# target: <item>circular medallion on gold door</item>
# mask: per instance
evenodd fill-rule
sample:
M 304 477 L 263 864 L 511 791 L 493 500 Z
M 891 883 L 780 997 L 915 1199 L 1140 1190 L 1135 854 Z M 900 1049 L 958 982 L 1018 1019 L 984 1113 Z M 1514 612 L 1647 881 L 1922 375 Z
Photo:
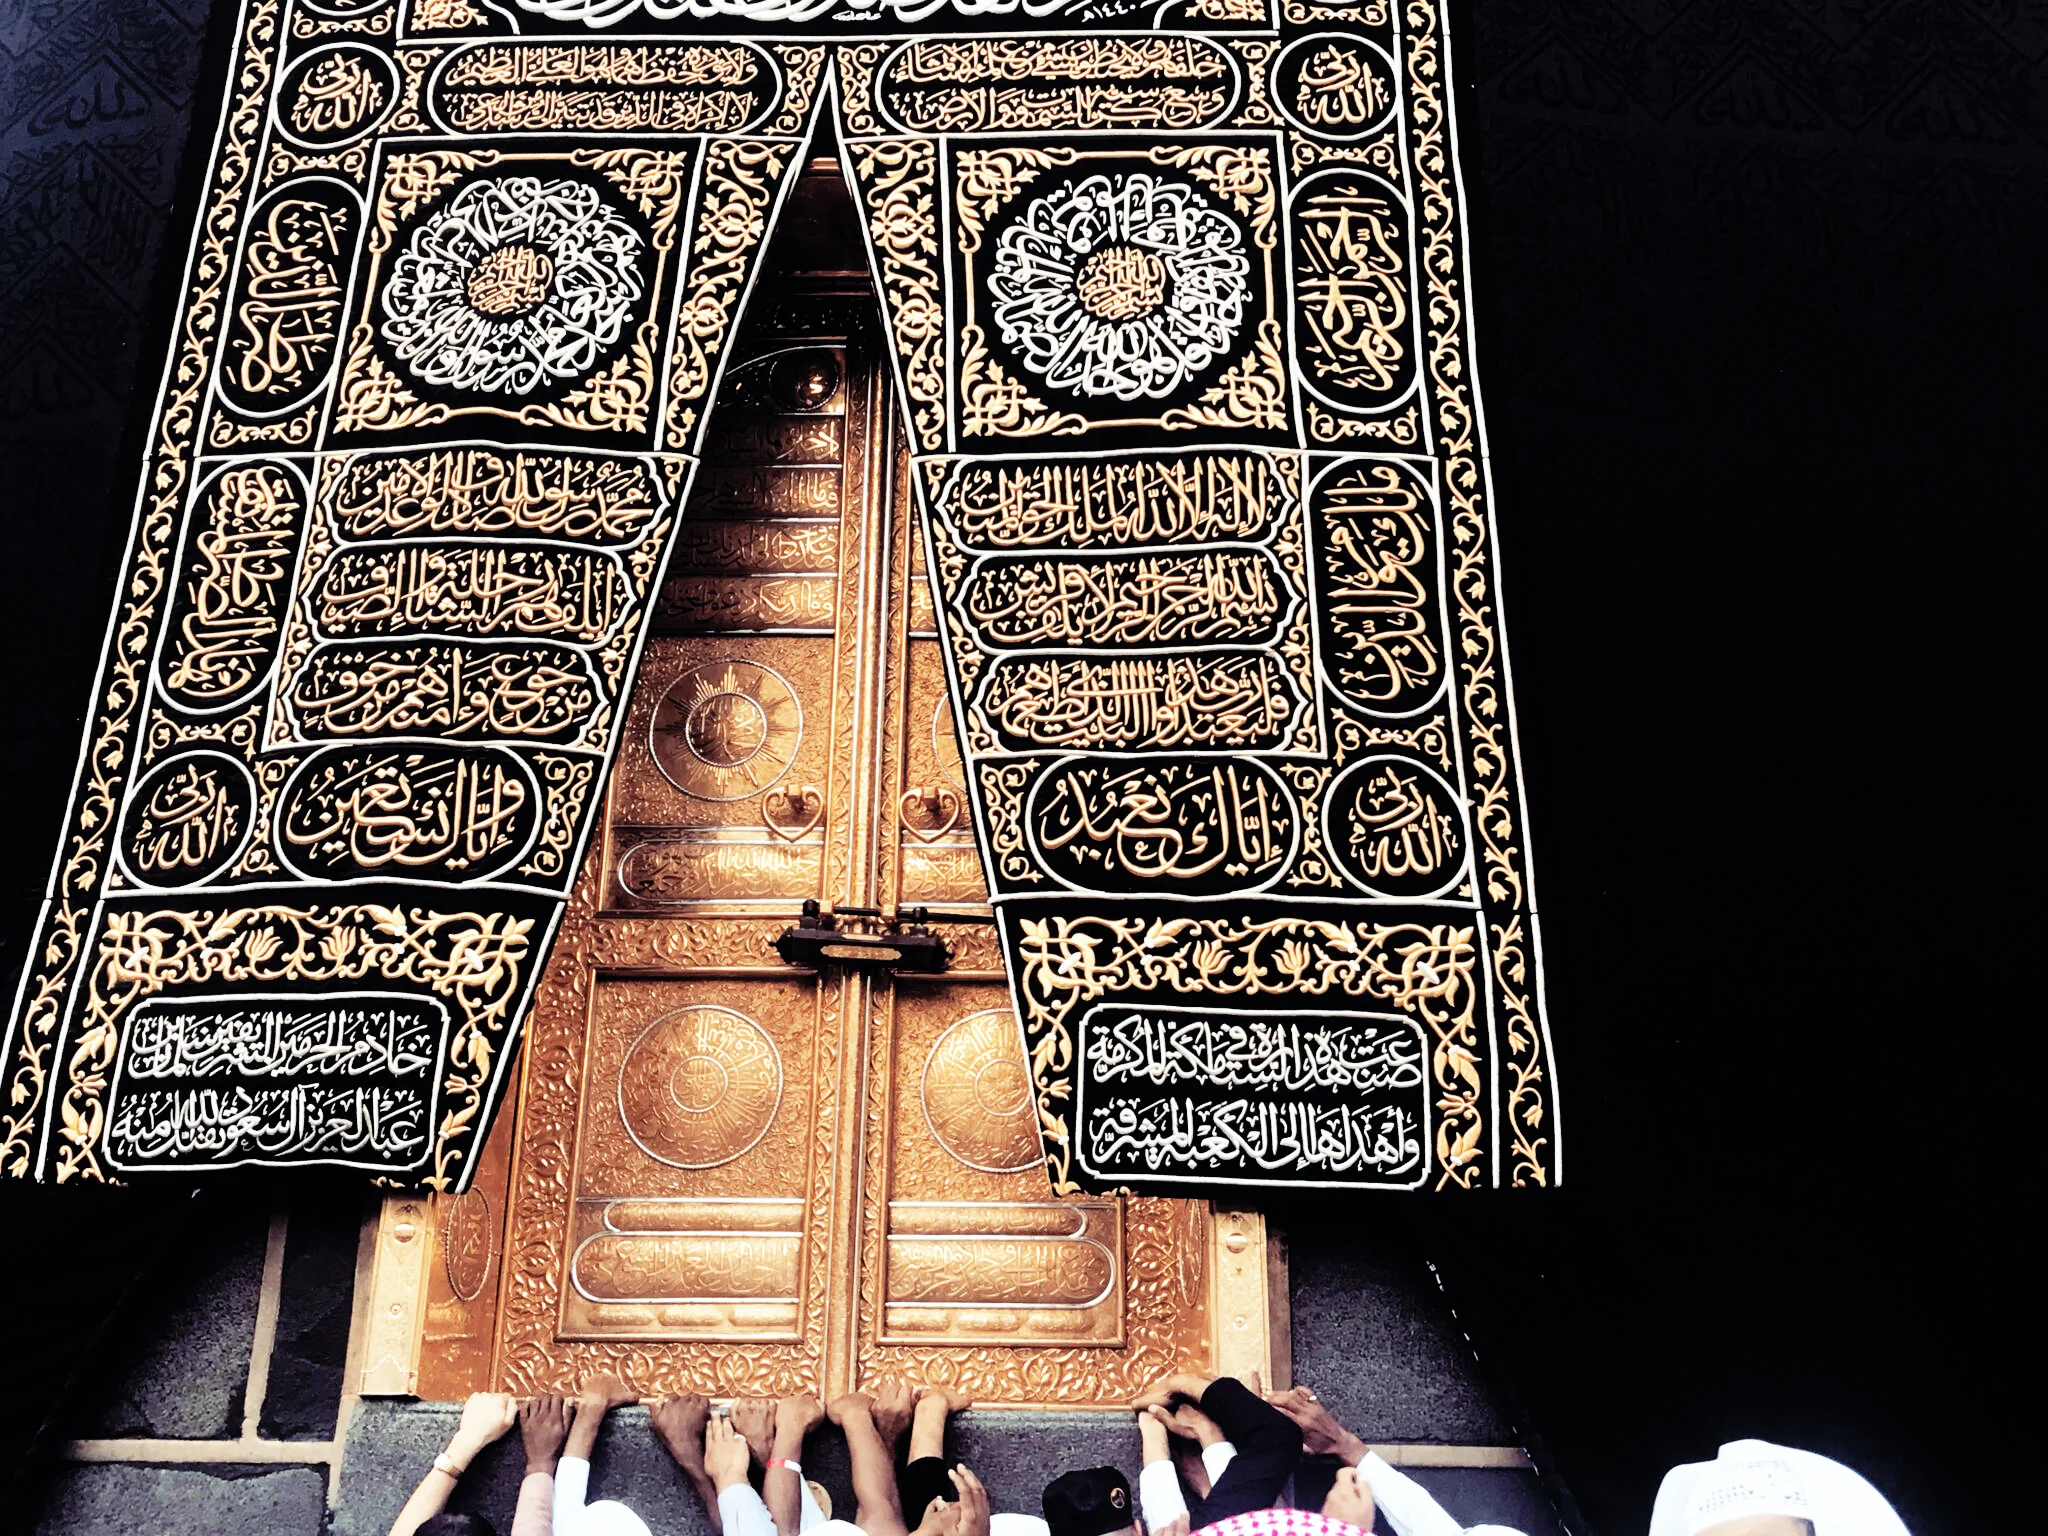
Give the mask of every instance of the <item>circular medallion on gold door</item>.
M 656 708 L 649 730 L 649 748 L 662 774 L 678 788 L 695 797 L 715 801 L 741 800 L 772 785 L 790 767 L 802 736 L 802 710 L 793 690 L 779 674 L 756 663 L 730 658 L 693 667 L 669 685 Z
M 779 1053 L 767 1033 L 754 1020 L 727 1008 L 703 1005 L 678 1009 L 653 1020 L 628 1050 L 619 1075 L 620 1114 L 635 1143 L 650 1156 L 671 1166 L 698 1169 L 726 1164 L 751 1149 L 768 1130 L 778 1106 L 783 1081 Z
M 967 1015 L 947 1028 L 933 1044 L 924 1067 L 920 1094 L 928 1124 L 938 1144 L 961 1162 L 982 1172 L 1007 1173 L 1024 1171 L 1041 1158 L 1031 1080 L 1015 1015 L 1008 1009 L 991 1009 Z

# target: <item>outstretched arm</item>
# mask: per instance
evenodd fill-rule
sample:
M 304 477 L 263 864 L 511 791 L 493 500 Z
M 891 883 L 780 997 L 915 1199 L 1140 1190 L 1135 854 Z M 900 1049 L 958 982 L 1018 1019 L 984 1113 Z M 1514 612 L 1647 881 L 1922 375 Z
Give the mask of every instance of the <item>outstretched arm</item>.
M 1188 1508 L 1178 1478 L 1170 1447 L 1167 1411 L 1156 1404 L 1137 1408 L 1143 1462 L 1138 1489 L 1140 1509 L 1149 1536 L 1186 1536 L 1190 1529 Z
M 482 1449 L 508 1432 L 517 1418 L 517 1404 L 509 1395 L 497 1393 L 475 1393 L 466 1402 L 455 1434 L 394 1520 L 389 1536 L 411 1536 L 425 1521 L 444 1510 L 458 1479 Z
M 570 1423 L 570 1400 L 559 1396 L 545 1396 L 529 1399 L 519 1406 L 519 1421 L 526 1458 L 526 1473 L 520 1485 L 512 1526 L 512 1536 L 551 1536 L 554 1476 Z
M 1191 1507 L 1190 1520 L 1195 1529 L 1235 1515 L 1272 1506 L 1299 1461 L 1303 1450 L 1303 1432 L 1287 1415 L 1264 1401 L 1234 1377 L 1220 1377 L 1208 1383 L 1200 1395 L 1199 1406 L 1236 1448 L 1236 1455 L 1217 1478 L 1208 1495 Z
M 762 1498 L 774 1521 L 777 1536 L 799 1536 L 804 1481 L 801 1462 L 806 1435 L 824 1418 L 824 1410 L 816 1398 L 806 1393 L 782 1397 L 775 1405 L 772 1450 L 763 1475 Z

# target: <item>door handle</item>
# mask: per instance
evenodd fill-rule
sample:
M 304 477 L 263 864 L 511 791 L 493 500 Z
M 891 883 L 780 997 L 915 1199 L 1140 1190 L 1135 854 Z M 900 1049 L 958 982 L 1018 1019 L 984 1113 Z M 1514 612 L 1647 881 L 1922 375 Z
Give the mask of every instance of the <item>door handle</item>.
M 943 784 L 911 787 L 900 796 L 898 807 L 899 820 L 905 830 L 922 842 L 931 843 L 955 829 L 962 821 L 965 807 L 962 794 L 953 787 Z
M 764 826 L 771 834 L 790 842 L 795 842 L 820 826 L 824 821 L 826 805 L 822 791 L 815 784 L 791 787 L 776 787 L 763 794 L 762 805 Z M 777 806 L 784 808 L 778 813 Z

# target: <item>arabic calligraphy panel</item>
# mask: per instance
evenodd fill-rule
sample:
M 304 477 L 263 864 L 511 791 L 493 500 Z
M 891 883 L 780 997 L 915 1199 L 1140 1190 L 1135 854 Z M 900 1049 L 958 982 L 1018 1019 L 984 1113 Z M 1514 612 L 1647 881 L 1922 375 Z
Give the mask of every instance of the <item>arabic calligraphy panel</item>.
M 484 747 L 401 747 L 334 747 L 313 754 L 298 767 L 279 798 L 276 853 L 287 867 L 309 879 L 339 881 L 399 874 L 454 883 L 482 880 L 503 872 L 526 853 L 539 827 L 542 793 L 527 765 L 509 751 Z
M 1024 823 L 1039 861 L 1062 884 L 1074 890 L 1207 896 L 1260 889 L 1278 879 L 1293 864 L 1297 834 L 1293 796 L 1275 771 L 1247 757 L 1200 762 L 1063 759 L 1036 776 L 1025 796 Z
M 275 417 L 301 405 L 325 378 L 336 357 L 345 287 L 363 220 L 359 194 L 344 183 L 319 177 L 292 182 L 271 195 L 254 213 L 229 311 L 230 319 L 219 382 L 222 395 L 250 417 Z
M 286 73 L 279 87 L 279 131 L 305 148 L 330 151 L 359 139 L 377 126 L 401 95 L 398 69 L 388 55 L 369 47 L 345 41 L 312 49 L 301 55 Z
M 1373 894 L 1395 899 L 1440 895 L 1466 876 L 1469 843 L 1460 798 L 1433 770 L 1407 757 L 1373 756 L 1346 767 L 1331 783 L 1325 804 L 1325 844 L 1347 876 Z
M 1187 145 L 1134 143 L 1125 148 L 1090 136 L 1101 148 L 967 147 L 949 153 L 959 291 L 958 433 L 963 442 L 1039 450 L 1173 435 L 1238 442 L 1285 442 L 1291 425 L 1281 331 L 1287 275 L 1274 255 L 1279 241 L 1279 143 L 1269 135 Z
M 1310 523 L 1316 559 L 1324 677 L 1353 705 L 1379 715 L 1408 715 L 1441 693 L 1448 672 L 1441 626 L 1439 539 L 1432 492 L 1410 465 L 1398 460 L 1338 460 L 1314 481 L 1310 496 Z
M 180 564 L 186 575 L 173 600 L 164 648 L 158 664 L 158 685 L 169 700 L 188 712 L 212 712 L 233 706 L 266 680 L 277 655 L 304 530 L 305 490 L 298 474 L 288 463 L 254 462 L 224 469 L 206 481 L 194 502 Z
M 620 134 L 736 133 L 757 125 L 779 105 L 783 86 L 772 53 L 756 44 L 554 44 L 506 40 L 480 43 L 452 51 L 435 67 L 424 99 L 428 113 L 445 131 L 482 138 L 511 133 L 560 132 Z
M 1086 1009 L 1077 1024 L 1077 1122 L 1084 1130 L 1077 1157 L 1097 1179 L 1139 1177 L 1201 1186 L 1219 1182 L 1257 1182 L 1278 1172 L 1309 1182 L 1415 1187 L 1429 1174 L 1430 1086 L 1423 1026 L 1412 1019 L 1348 1011 L 1342 1014 L 1166 1005 L 1129 1006 L 1121 1002 Z
M 198 884 L 213 878 L 236 860 L 254 827 L 258 794 L 255 782 L 240 760 L 215 751 L 187 752 L 158 763 L 138 781 L 125 814 L 118 843 L 124 867 L 142 886 L 167 888 Z

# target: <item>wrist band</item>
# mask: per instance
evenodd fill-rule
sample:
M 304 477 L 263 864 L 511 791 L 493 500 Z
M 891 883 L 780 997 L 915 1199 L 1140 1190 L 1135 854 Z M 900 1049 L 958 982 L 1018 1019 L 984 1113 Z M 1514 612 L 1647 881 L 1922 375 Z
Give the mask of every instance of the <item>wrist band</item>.
M 459 1478 L 467 1468 L 457 1463 L 445 1451 L 436 1455 L 433 1464 L 434 1469 L 453 1478 Z
M 777 1468 L 785 1468 L 802 1477 L 802 1468 L 799 1462 L 793 1459 L 773 1457 L 767 1462 L 767 1469 L 772 1471 Z

